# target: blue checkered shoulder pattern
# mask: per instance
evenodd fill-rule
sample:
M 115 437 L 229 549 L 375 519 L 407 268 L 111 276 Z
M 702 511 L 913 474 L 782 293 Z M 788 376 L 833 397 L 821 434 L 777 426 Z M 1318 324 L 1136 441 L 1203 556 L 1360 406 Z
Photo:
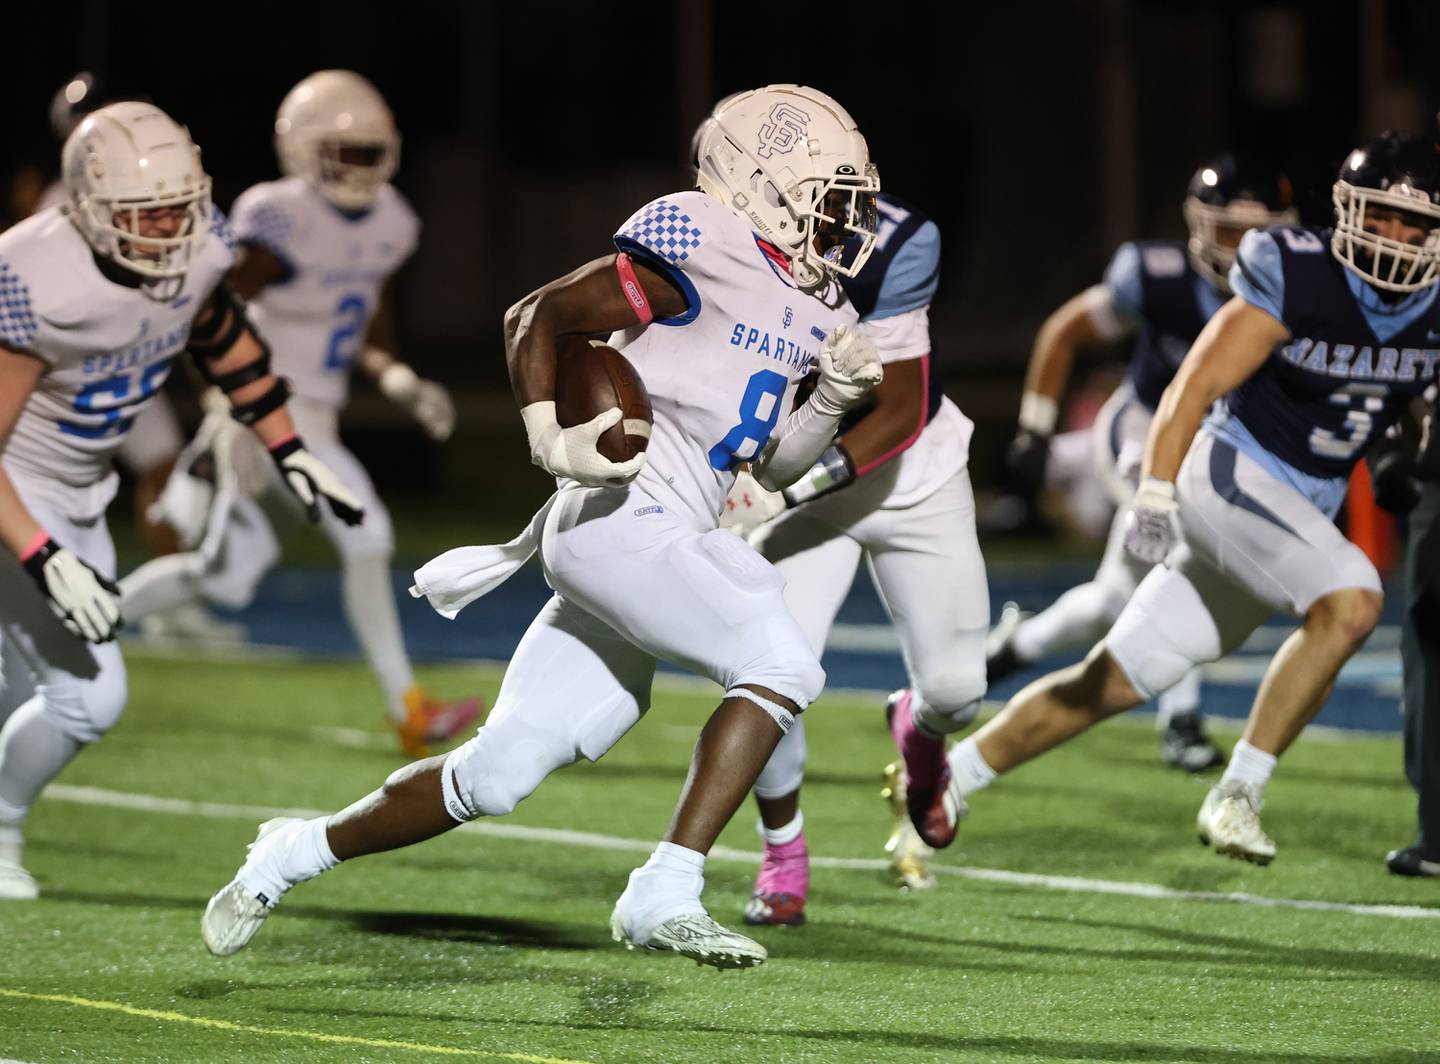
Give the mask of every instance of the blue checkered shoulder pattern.
M 663 199 L 650 203 L 619 235 L 634 241 L 673 265 L 678 265 L 686 260 L 691 252 L 700 246 L 702 232 L 679 207 Z
M 25 283 L 4 259 L 0 259 L 0 343 L 19 349 L 29 349 L 38 329 L 38 323 L 32 308 L 29 289 Z
M 211 227 L 216 236 L 220 239 L 229 251 L 234 252 L 237 246 L 237 240 L 236 235 L 225 215 L 218 207 L 212 205 Z

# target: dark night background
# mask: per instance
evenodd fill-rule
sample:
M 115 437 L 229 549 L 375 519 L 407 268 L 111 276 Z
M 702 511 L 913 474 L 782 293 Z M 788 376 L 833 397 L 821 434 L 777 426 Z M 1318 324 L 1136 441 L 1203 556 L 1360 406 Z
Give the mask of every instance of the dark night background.
M 1326 3 L 1185 3 L 1097 0 L 1023 4 L 923 3 L 730 4 L 707 0 L 537 0 L 520 4 L 434 0 L 376 4 L 257 3 L 150 9 L 85 1 L 11 6 L 3 74 L 6 173 L 29 160 L 49 167 L 57 153 L 46 123 L 50 97 L 75 70 L 94 70 L 119 94 L 144 94 L 191 127 L 224 208 L 249 184 L 277 174 L 269 133 L 276 106 L 291 84 L 317 68 L 344 66 L 369 76 L 391 101 L 404 138 L 399 184 L 426 222 L 423 245 L 401 278 L 401 356 L 457 389 L 465 422 L 519 418 L 507 407 L 499 322 L 504 309 L 527 291 L 607 249 L 609 235 L 636 207 L 689 182 L 685 156 L 693 126 L 720 95 L 771 81 L 800 81 L 828 90 L 850 110 L 867 136 L 885 186 L 932 212 L 945 239 L 943 281 L 931 318 L 950 393 L 977 421 L 977 482 L 1010 429 L 1030 340 L 1048 311 L 1096 280 L 1116 243 L 1129 238 L 1183 236 L 1180 204 L 1188 176 L 1204 158 L 1228 147 L 1260 153 L 1289 169 L 1308 221 L 1328 218 L 1330 179 L 1343 153 L 1381 128 L 1432 131 L 1440 80 L 1440 4 L 1418 0 L 1356 0 Z M 362 395 L 349 424 L 360 436 L 401 422 Z

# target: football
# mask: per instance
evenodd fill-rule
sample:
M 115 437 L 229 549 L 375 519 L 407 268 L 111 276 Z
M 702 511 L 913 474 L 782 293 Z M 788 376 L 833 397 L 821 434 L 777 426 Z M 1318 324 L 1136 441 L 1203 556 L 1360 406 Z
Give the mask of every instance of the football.
M 613 461 L 624 461 L 647 449 L 652 422 L 652 412 L 648 393 L 636 370 L 620 352 L 602 343 L 578 336 L 567 336 L 559 340 L 555 395 L 557 420 L 562 427 L 571 427 L 585 423 L 609 408 L 618 406 L 622 412 L 622 421 L 605 432 L 596 443 L 599 453 Z

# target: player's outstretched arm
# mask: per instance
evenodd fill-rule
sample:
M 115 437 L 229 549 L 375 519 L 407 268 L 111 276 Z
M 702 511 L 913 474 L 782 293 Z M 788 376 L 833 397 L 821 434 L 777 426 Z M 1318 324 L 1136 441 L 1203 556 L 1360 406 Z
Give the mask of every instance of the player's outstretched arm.
M 1129 331 L 1128 322 L 1117 316 L 1109 290 L 1100 284 L 1073 297 L 1049 315 L 1037 333 L 1027 367 L 1016 436 L 1006 454 L 1006 463 L 1019 488 L 1031 495 L 1042 487 L 1050 440 L 1055 431 L 1060 403 L 1066 390 L 1078 347 L 1117 339 Z
M 1272 315 L 1237 296 L 1224 305 L 1203 329 L 1161 399 L 1148 437 L 1140 485 L 1126 520 L 1125 547 L 1134 557 L 1157 564 L 1167 556 L 1173 535 L 1171 518 L 1176 509 L 1174 480 L 1203 420 L 1213 404 L 1259 370 L 1276 346 L 1290 337 L 1287 328 Z
M 504 321 L 507 367 L 526 428 L 533 462 L 552 474 L 596 486 L 626 483 L 634 477 L 644 463 L 643 453 L 621 464 L 602 457 L 595 446 L 600 435 L 621 418 L 620 409 L 612 408 L 585 425 L 561 429 L 555 415 L 555 387 L 558 337 L 569 335 L 589 335 L 614 332 L 656 319 L 680 317 L 688 308 L 686 299 L 673 284 L 643 263 L 623 255 L 609 255 L 593 261 L 531 293 L 507 311 Z
M 7 473 L 0 466 L 0 542 L 15 555 L 49 601 L 53 612 L 71 633 L 90 642 L 99 643 L 113 639 L 121 623 L 118 587 L 66 548 L 56 543 L 29 512 Z M 41 360 L 0 344 L 0 450 L 4 446 L 46 366 Z
M 381 294 L 378 306 L 367 331 L 366 345 L 359 358 L 360 368 L 374 380 L 381 393 L 412 416 L 432 439 L 443 442 L 452 434 L 455 425 L 456 411 L 448 390 L 438 382 L 423 379 L 408 365 L 395 357 L 396 342 L 394 320 L 393 283 L 387 282 Z
M 280 471 L 282 480 L 303 505 L 310 520 L 319 521 L 322 498 L 336 517 L 350 526 L 363 520 L 363 506 L 329 468 L 307 451 L 296 432 L 286 405 L 289 394 L 288 384 L 271 371 L 269 350 L 250 324 L 236 295 L 222 283 L 192 325 L 189 349 L 204 377 L 228 396 L 234 418 L 253 430 L 266 446 Z

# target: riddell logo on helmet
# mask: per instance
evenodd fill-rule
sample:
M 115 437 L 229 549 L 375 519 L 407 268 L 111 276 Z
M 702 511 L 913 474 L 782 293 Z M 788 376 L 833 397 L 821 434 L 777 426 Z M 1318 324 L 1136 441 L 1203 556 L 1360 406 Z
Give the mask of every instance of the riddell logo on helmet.
M 770 111 L 767 122 L 760 127 L 757 155 L 762 158 L 771 158 L 775 153 L 786 154 L 793 150 L 796 143 L 805 137 L 810 119 L 808 113 L 789 103 L 777 103 Z

